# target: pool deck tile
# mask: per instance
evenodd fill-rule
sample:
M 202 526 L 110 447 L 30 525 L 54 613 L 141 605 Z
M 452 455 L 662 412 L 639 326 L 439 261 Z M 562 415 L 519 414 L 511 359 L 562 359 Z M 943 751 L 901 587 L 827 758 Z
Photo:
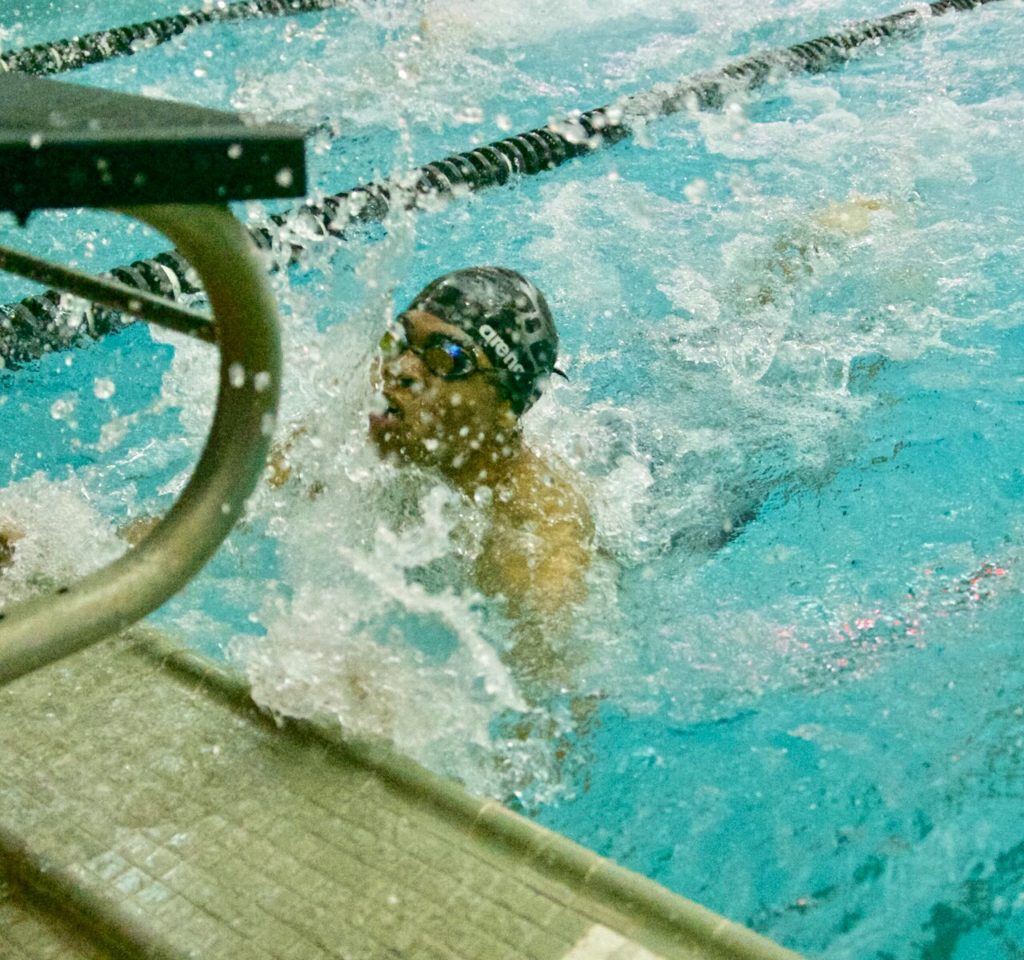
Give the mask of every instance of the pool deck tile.
M 321 724 L 277 724 L 254 707 L 238 682 L 142 629 L 99 645 L 0 689 L 0 960 L 100 959 L 103 948 L 68 938 L 60 921 L 37 905 L 44 903 L 99 942 L 131 957 L 279 960 L 783 960 L 794 955 L 706 913 L 689 914 L 696 907 L 491 804 L 483 804 L 376 744 L 354 746 Z

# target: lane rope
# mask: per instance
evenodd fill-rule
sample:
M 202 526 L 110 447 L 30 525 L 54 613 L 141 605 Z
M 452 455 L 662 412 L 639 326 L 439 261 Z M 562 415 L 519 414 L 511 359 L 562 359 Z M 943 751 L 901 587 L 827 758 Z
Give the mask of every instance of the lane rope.
M 231 3 L 220 3 L 203 10 L 193 11 L 39 44 L 0 54 L 0 73 L 13 72 L 43 76 L 66 72 L 119 57 L 126 57 L 162 44 L 191 29 L 202 25 L 281 16 L 292 16 L 307 12 L 335 9 L 343 5 L 344 0 L 239 0 Z
M 249 225 L 250 235 L 276 268 L 298 263 L 310 243 L 344 239 L 350 226 L 383 221 L 391 209 L 437 209 L 439 201 L 551 170 L 570 160 L 624 140 L 650 119 L 685 111 L 720 109 L 728 98 L 797 72 L 818 73 L 844 65 L 865 48 L 915 32 L 929 18 L 983 6 L 998 0 L 940 0 L 879 18 L 857 22 L 841 31 L 790 46 L 745 57 L 721 67 L 622 98 L 615 103 L 571 115 L 565 119 L 421 166 L 400 178 L 367 184 L 316 200 Z M 52 351 L 66 349 L 122 328 L 134 320 L 98 306 L 84 312 L 64 309 L 60 292 L 48 291 L 0 308 L 0 359 L 9 367 L 21 365 Z M 174 250 L 113 269 L 106 274 L 134 288 L 178 300 L 200 292 L 197 280 L 184 258 Z

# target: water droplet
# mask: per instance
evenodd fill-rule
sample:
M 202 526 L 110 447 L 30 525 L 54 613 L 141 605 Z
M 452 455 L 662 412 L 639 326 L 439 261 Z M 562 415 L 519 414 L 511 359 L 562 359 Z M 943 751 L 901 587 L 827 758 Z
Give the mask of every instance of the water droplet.
M 40 133 L 33 133 L 29 138 L 29 144 L 32 149 L 39 149 L 42 145 L 44 141 L 43 135 Z
M 512 120 L 505 114 L 501 113 L 496 115 L 494 119 L 498 128 L 503 131 L 509 131 L 512 127 Z
M 706 198 L 708 187 L 708 183 L 703 179 L 697 178 L 687 185 L 683 190 L 684 196 L 688 202 L 695 205 L 703 202 Z
M 235 143 L 228 146 L 227 153 L 228 158 L 235 160 L 240 158 L 243 153 L 243 148 L 241 144 Z
M 95 378 L 93 386 L 93 392 L 96 397 L 101 400 L 108 400 L 115 394 L 116 388 L 115 383 L 111 380 L 107 378 Z
M 465 106 L 455 113 L 454 119 L 457 123 L 481 123 L 484 118 L 484 112 L 480 107 L 474 106 Z
M 231 386 L 237 388 L 244 386 L 245 380 L 245 370 L 243 365 L 236 361 L 229 366 L 228 373 L 228 379 Z
M 200 67 L 196 67 L 193 71 L 194 77 L 199 78 L 204 78 L 207 76 L 207 72 L 204 68 Z
M 272 380 L 270 373 L 265 371 L 261 371 L 256 374 L 254 378 L 254 388 L 257 393 L 263 392 L 270 387 Z
M 280 187 L 287 188 L 293 185 L 294 179 L 292 168 L 284 167 L 277 171 L 275 177 L 275 181 Z
M 265 436 L 272 436 L 274 431 L 275 423 L 275 419 L 274 415 L 270 413 L 266 413 L 261 417 L 260 426 L 261 433 Z

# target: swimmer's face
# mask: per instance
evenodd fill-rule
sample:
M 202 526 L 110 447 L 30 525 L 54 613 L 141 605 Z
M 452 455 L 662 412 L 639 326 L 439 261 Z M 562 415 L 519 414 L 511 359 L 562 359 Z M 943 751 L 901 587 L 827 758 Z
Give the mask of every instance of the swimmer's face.
M 371 376 L 386 405 L 385 412 L 370 416 L 369 434 L 382 454 L 406 462 L 457 469 L 471 452 L 498 446 L 515 426 L 516 418 L 509 402 L 501 393 L 489 359 L 462 329 L 424 311 L 408 311 L 400 318 L 406 344 L 392 345 L 375 360 Z

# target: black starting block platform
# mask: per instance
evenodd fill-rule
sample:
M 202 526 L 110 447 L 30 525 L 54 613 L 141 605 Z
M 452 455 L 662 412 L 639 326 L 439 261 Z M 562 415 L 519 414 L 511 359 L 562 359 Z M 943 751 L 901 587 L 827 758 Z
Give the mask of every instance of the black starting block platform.
M 0 75 L 0 208 L 23 217 L 36 208 L 101 207 L 177 203 L 222 203 L 233 200 L 281 198 L 304 194 L 306 189 L 302 130 L 283 124 L 250 125 L 233 113 L 18 74 Z

